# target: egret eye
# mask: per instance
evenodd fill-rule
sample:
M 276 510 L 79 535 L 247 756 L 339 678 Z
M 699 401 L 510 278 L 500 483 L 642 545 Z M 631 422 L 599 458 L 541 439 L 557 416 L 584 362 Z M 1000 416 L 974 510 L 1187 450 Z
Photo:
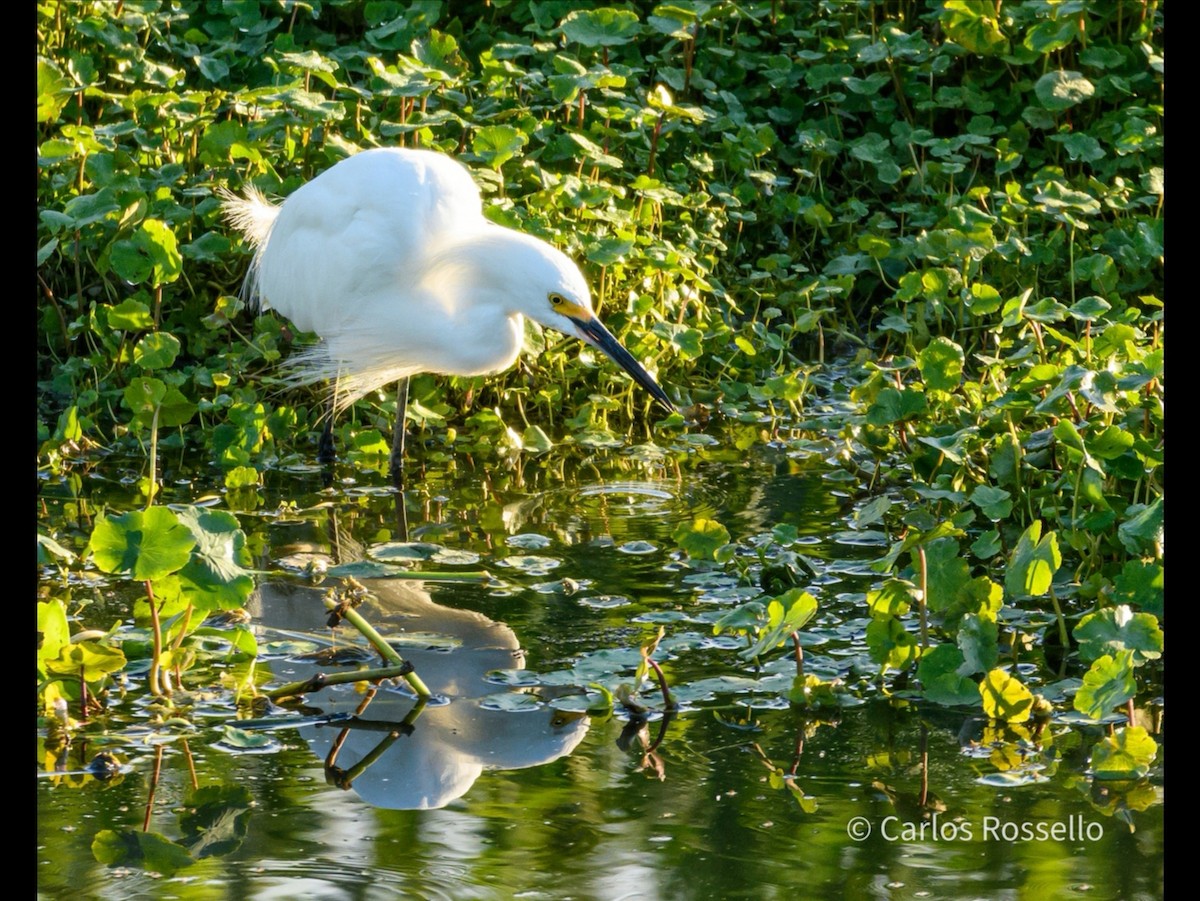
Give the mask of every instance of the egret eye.
M 567 302 L 565 297 L 556 293 L 551 293 L 549 296 L 549 300 L 553 307 L 560 308 Z

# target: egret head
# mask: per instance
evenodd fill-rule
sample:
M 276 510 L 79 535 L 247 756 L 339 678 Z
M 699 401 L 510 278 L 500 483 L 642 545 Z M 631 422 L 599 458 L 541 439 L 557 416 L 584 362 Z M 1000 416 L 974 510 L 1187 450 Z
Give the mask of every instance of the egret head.
M 675 411 L 674 404 L 653 378 L 598 319 L 593 311 L 588 285 L 577 265 L 563 253 L 544 241 L 517 231 L 492 225 L 479 232 L 457 238 L 453 245 L 434 255 L 425 275 L 425 280 L 436 285 L 438 292 L 451 300 L 469 298 L 474 304 L 486 297 L 491 304 L 501 304 L 507 314 L 525 316 L 547 327 L 578 338 L 600 350 L 620 366 L 668 410 Z

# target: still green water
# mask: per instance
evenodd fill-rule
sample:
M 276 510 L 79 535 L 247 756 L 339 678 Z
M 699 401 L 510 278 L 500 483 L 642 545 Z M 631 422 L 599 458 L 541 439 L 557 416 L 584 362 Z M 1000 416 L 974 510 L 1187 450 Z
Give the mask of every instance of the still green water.
M 880 694 L 866 655 L 864 593 L 877 577 L 866 565 L 884 551 L 888 537 L 852 528 L 853 499 L 862 493 L 834 464 L 833 446 L 795 441 L 737 453 L 700 442 L 673 447 L 571 448 L 517 461 L 430 456 L 411 470 L 405 496 L 408 540 L 439 546 L 430 567 L 488 570 L 496 579 L 485 586 L 373 582 L 368 617 L 413 660 L 440 699 L 392 741 L 378 729 L 312 724 L 319 715 L 353 711 L 364 698 L 352 689 L 325 689 L 271 715 L 309 719 L 261 733 L 263 747 L 230 748 L 222 728 L 239 713 L 214 673 L 200 674 L 189 718 L 195 729 L 151 729 L 136 684 L 73 744 L 61 767 L 79 769 L 101 748 L 114 751 L 128 767 L 117 779 L 54 775 L 38 737 L 38 886 L 42 898 L 423 898 L 650 899 L 699 898 L 1158 898 L 1163 888 L 1162 746 L 1150 781 L 1127 795 L 1094 786 L 1085 773 L 1090 727 L 1051 724 L 1059 750 L 1051 763 L 1032 746 L 1020 761 L 972 709 L 947 709 Z M 777 650 L 761 673 L 737 657 L 738 641 L 711 633 L 714 619 L 760 592 L 721 567 L 690 563 L 669 535 L 698 516 L 719 520 L 746 549 L 766 544 L 772 527 L 790 523 L 814 572 L 803 583 L 822 603 L 805 636 L 808 671 L 843 679 L 863 703 L 818 716 L 789 707 L 778 693 L 790 682 L 791 656 Z M 386 479 L 342 466 L 330 488 L 307 466 L 274 472 L 259 493 L 230 500 L 266 569 L 395 557 L 401 527 Z M 174 839 L 190 784 L 189 755 L 200 786 L 244 786 L 253 798 L 246 837 L 236 849 L 164 877 L 98 864 L 90 847 L 99 830 L 141 828 L 159 744 L 163 750 L 150 827 Z M 335 639 L 321 624 L 318 589 L 266 580 L 252 607 L 269 685 L 316 671 L 300 652 L 356 644 L 343 628 Z M 586 685 L 631 682 L 639 652 L 660 626 L 666 629 L 658 658 L 684 708 L 664 721 L 650 687 L 641 692 L 652 713 L 640 730 L 623 712 L 608 720 L 587 717 Z M 113 477 L 42 485 L 47 517 L 67 520 L 128 489 Z M 404 690 L 384 689 L 360 716 L 376 724 L 401 722 L 414 704 Z M 127 610 L 128 599 L 104 591 L 85 616 L 104 629 Z M 368 762 L 349 790 L 330 783 L 323 762 L 336 746 L 335 767 Z M 167 473 L 171 501 L 194 502 L 206 487 L 181 473 Z M 1031 686 L 1054 678 L 1030 655 L 1021 671 Z M 786 787 L 784 776 L 802 789 L 808 811 Z

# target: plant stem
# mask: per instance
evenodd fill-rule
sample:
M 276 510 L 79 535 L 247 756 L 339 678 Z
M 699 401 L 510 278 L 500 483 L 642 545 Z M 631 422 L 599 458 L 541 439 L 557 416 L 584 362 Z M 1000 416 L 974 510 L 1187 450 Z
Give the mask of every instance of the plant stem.
M 660 687 L 664 701 L 664 709 L 669 711 L 677 709 L 677 705 L 669 691 L 666 678 L 660 666 L 651 658 L 647 656 L 646 661 L 649 667 L 654 671 Z
M 917 545 L 917 553 L 920 564 L 921 596 L 919 603 L 920 621 L 920 635 L 922 654 L 928 649 L 927 603 L 928 583 L 927 560 L 923 545 Z
M 347 605 L 340 604 L 331 597 L 326 596 L 323 601 L 329 611 L 337 611 L 367 638 L 385 660 L 397 667 L 407 666 L 403 659 L 361 615 Z M 405 679 L 421 699 L 428 699 L 432 697 L 432 693 L 417 674 L 411 670 L 411 664 L 408 672 L 403 674 Z
M 151 620 L 153 649 L 152 654 L 152 661 L 148 676 L 149 687 L 152 695 L 156 697 L 161 697 L 165 694 L 160 681 L 160 673 L 162 649 L 162 640 L 158 609 L 150 580 L 146 580 L 145 584 Z
M 266 697 L 272 700 L 310 693 L 331 685 L 346 684 L 366 681 L 371 682 L 407 675 L 412 672 L 412 665 L 406 661 L 398 665 L 330 674 L 318 673 L 306 680 L 291 682 L 265 693 Z

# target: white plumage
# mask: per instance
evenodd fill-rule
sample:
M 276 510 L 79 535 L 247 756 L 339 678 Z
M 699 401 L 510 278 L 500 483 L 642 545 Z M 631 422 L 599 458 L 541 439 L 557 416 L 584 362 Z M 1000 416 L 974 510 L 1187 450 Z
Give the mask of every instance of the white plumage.
M 575 263 L 545 241 L 491 223 L 483 215 L 480 194 L 468 170 L 450 157 L 432 151 L 375 148 L 347 158 L 304 185 L 277 207 L 252 188 L 242 197 L 225 194 L 225 215 L 256 249 L 246 285 L 264 307 L 277 310 L 301 329 L 317 333 L 323 341 L 288 360 L 294 383 L 337 379 L 336 407 L 340 409 L 375 388 L 421 372 L 471 376 L 500 372 L 513 365 L 523 344 L 523 315 L 603 349 L 668 409 L 674 408 L 658 384 L 594 317 L 587 283 Z

